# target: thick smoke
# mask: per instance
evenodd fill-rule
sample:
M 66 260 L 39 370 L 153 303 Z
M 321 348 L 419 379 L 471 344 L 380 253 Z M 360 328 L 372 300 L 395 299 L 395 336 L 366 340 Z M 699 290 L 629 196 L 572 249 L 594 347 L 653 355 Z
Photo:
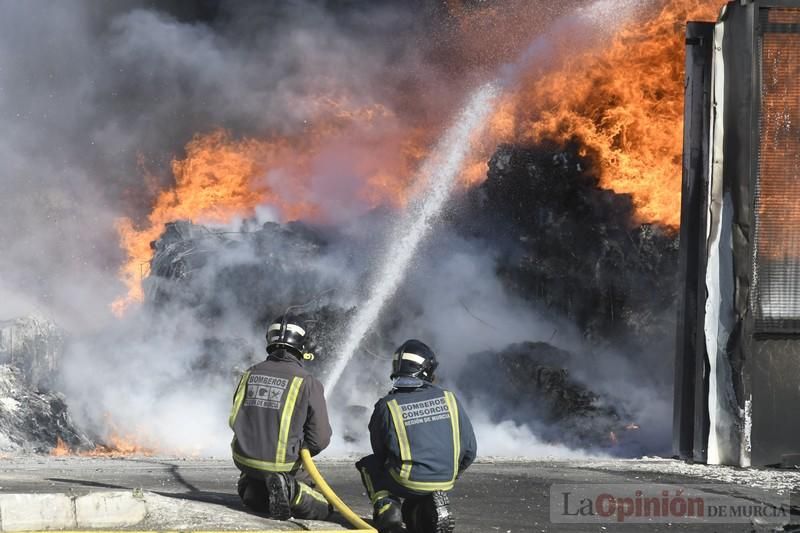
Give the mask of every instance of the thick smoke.
M 131 2 L 98 5 L 92 1 L 63 4 L 4 2 L 0 28 L 0 122 L 6 134 L 0 144 L 2 181 L 0 239 L 5 252 L 0 262 L 2 300 L 12 315 L 39 306 L 69 326 L 91 326 L 108 317 L 106 304 L 122 291 L 114 275 L 121 258 L 113 220 L 124 214 L 140 220 L 147 211 L 156 192 L 170 183 L 169 162 L 192 136 L 221 126 L 242 135 L 298 133 L 320 114 L 319 97 L 347 98 L 349 107 L 389 101 L 402 83 L 408 85 L 406 99 L 433 85 L 431 68 L 423 68 L 422 48 L 415 45 L 414 18 L 390 6 L 366 4 L 338 14 L 315 2 L 273 3 L 237 2 L 235 6 L 210 5 L 205 11 L 184 13 L 180 1 L 158 10 Z M 425 99 L 419 98 L 415 112 L 426 113 Z M 397 37 L 389 43 L 383 38 L 389 32 Z
M 64 321 L 92 325 L 107 312 L 106 302 L 121 291 L 113 275 L 120 258 L 113 221 L 123 214 L 142 219 L 155 193 L 171 179 L 168 164 L 194 134 L 222 126 L 242 135 L 300 132 L 320 114 L 320 96 L 346 97 L 351 107 L 379 103 L 402 115 L 403 121 L 439 125 L 453 112 L 453 92 L 460 93 L 500 63 L 514 61 L 533 32 L 546 32 L 550 23 L 581 2 L 567 2 L 559 10 L 517 2 L 499 3 L 484 32 L 507 34 L 477 46 L 474 34 L 455 30 L 461 19 L 443 17 L 436 3 L 420 2 L 411 10 L 407 3 L 363 2 L 333 11 L 321 2 L 264 3 L 237 2 L 235 6 L 205 2 L 189 8 L 178 2 L 166 2 L 159 11 L 147 3 L 129 1 L 103 5 L 85 1 L 53 6 L 32 2 L 4 2 L 0 31 L 0 121 L 7 134 L 0 143 L 2 181 L 0 239 L 6 251 L 2 259 L 3 301 L 17 309 L 40 306 Z M 321 171 L 337 178 L 335 187 L 320 177 L 313 192 L 323 199 L 342 187 L 350 168 Z M 582 11 L 602 28 L 610 19 L 600 3 Z M 560 22 L 558 35 L 570 29 Z M 335 157 L 321 159 L 335 167 Z M 626 1 L 624 13 L 635 3 Z
M 225 422 L 237 373 L 264 357 L 263 346 L 264 325 L 274 311 L 292 303 L 302 303 L 332 288 L 333 292 L 322 296 L 321 304 L 339 310 L 332 318 L 341 327 L 347 323 L 345 314 L 358 304 L 359 282 L 366 277 L 379 252 L 389 213 L 374 213 L 358 227 L 327 238 L 323 246 L 308 251 L 306 239 L 276 236 L 268 246 L 284 250 L 285 259 L 269 258 L 270 280 L 255 287 L 240 277 L 251 268 L 261 276 L 265 258 L 257 242 L 246 235 L 234 235 L 223 241 L 211 238 L 196 246 L 211 258 L 191 280 L 161 281 L 160 309 L 133 313 L 123 324 L 74 346 L 64 371 L 73 406 L 88 406 L 87 410 L 75 413 L 81 421 L 102 430 L 108 412 L 116 433 L 137 435 L 143 444 L 179 452 L 225 453 L 227 445 Z M 381 324 L 371 332 L 334 394 L 331 409 L 337 431 L 336 450 L 341 452 L 369 446 L 362 440 L 354 444 L 344 442 L 347 412 L 338 407 L 344 404 L 368 407 L 389 388 L 390 351 L 407 337 L 420 337 L 435 347 L 442 360 L 441 379 L 452 382 L 475 351 L 500 349 L 510 342 L 549 339 L 557 328 L 568 332 L 569 326 L 545 319 L 529 305 L 507 293 L 495 275 L 493 258 L 479 244 L 442 231 L 426 246 Z M 332 354 L 324 349 L 315 370 L 324 374 Z M 498 449 L 487 442 L 486 453 L 509 449 L 507 442 Z M 102 380 L 85 379 L 87 366 Z M 523 433 L 527 430 L 509 425 L 509 432 Z M 484 435 L 495 431 L 487 420 Z M 216 288 L 213 297 L 204 293 L 209 286 Z
M 353 195 L 360 178 L 347 155 L 354 149 L 388 158 L 387 148 L 373 148 L 367 141 L 419 123 L 437 133 L 472 86 L 522 54 L 533 37 L 519 26 L 543 32 L 568 9 L 592 2 L 564 2 L 562 11 L 538 8 L 529 2 L 498 2 L 496 12 L 509 11 L 514 17 L 494 15 L 491 33 L 499 36 L 480 48 L 460 24 L 470 24 L 469 15 L 453 15 L 434 2 L 355 2 L 343 8 L 313 1 L 204 3 L 189 9 L 177 1 L 155 9 L 150 2 L 0 2 L 0 124 L 5 132 L 0 146 L 0 319 L 37 311 L 53 318 L 73 333 L 61 378 L 75 416 L 101 439 L 112 431 L 166 451 L 225 454 L 228 438 L 225 420 L 237 372 L 263 357 L 263 330 L 273 311 L 304 302 L 334 287 L 322 302 L 346 313 L 334 323 L 340 328 L 363 297 L 364 282 L 377 264 L 394 212 L 388 209 L 369 212 Z M 325 203 L 332 226 L 316 230 L 325 240 L 314 254 L 292 249 L 283 260 L 279 237 L 270 252 L 274 278 L 241 279 L 243 265 L 258 274 L 266 259 L 245 237 L 204 235 L 199 241 L 210 262 L 163 306 L 153 301 L 116 322 L 109 313 L 109 303 L 125 291 L 116 276 L 122 257 L 113 223 L 123 215 L 142 222 L 157 192 L 172 184 L 169 164 L 193 135 L 222 127 L 239 136 L 299 135 L 322 115 L 321 94 L 350 107 L 382 105 L 395 117 L 380 131 L 355 132 L 326 147 L 316 160 L 310 200 Z M 497 275 L 497 255 L 506 251 L 447 228 L 438 232 L 425 245 L 403 286 L 346 374 L 342 389 L 362 380 L 350 403 L 367 407 L 388 387 L 386 355 L 407 337 L 421 337 L 442 353 L 444 382 L 460 374 L 470 354 L 525 341 L 550 341 L 571 352 L 584 352 L 578 329 L 507 289 Z M 476 405 L 471 405 L 482 434 L 483 452 L 510 455 L 561 454 L 562 448 L 538 447 L 531 429 L 507 420 L 498 426 Z M 252 231 L 278 216 L 265 207 L 259 220 L 236 221 L 214 231 Z M 214 304 L 197 307 L 190 297 L 198 293 L 215 293 Z M 526 61 L 545 61 L 545 49 L 528 50 Z M 553 41 L 569 36 L 569 25 L 561 22 Z M 344 410 L 334 413 L 340 439 Z M 609 17 L 597 17 L 599 30 L 608 30 Z M 364 448 L 337 440 L 337 450 Z M 507 444 L 524 439 L 520 450 Z

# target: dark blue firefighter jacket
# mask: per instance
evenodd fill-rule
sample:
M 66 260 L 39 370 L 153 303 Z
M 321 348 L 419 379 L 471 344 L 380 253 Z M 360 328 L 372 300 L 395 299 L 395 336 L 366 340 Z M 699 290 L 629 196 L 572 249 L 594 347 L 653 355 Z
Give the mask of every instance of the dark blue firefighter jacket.
M 453 393 L 432 384 L 425 383 L 422 387 L 410 389 L 396 389 L 376 403 L 369 425 L 371 443 L 374 454 L 387 468 L 390 474 L 400 485 L 417 492 L 452 489 L 457 476 L 471 465 L 477 454 L 477 443 L 470 420 Z

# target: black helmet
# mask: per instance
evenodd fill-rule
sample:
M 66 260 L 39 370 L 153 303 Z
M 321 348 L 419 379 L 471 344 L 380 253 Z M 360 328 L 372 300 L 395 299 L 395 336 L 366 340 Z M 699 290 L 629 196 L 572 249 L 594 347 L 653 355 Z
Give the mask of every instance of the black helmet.
M 404 378 L 413 378 L 407 381 L 411 384 L 416 381 L 423 380 L 423 381 L 432 382 L 434 378 L 434 373 L 438 365 L 435 354 L 432 349 L 422 342 L 413 338 L 403 343 L 394 353 L 393 358 L 391 379 Z M 422 385 L 421 381 L 417 386 Z
M 281 348 L 287 350 L 298 358 L 310 359 L 314 359 L 313 350 L 314 348 L 307 331 L 305 321 L 288 313 L 286 313 L 272 321 L 267 330 L 266 336 L 267 344 L 266 350 L 270 354 L 276 350 Z

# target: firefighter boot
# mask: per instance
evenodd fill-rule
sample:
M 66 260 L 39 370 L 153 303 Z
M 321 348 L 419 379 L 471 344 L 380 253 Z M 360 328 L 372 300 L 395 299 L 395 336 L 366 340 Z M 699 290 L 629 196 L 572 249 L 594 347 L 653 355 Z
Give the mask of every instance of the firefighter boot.
M 396 500 L 392 498 L 381 498 L 375 502 L 373 515 L 375 528 L 376 527 L 380 533 L 405 533 L 406 529 L 403 524 L 403 518 L 400 503 Z
M 242 473 L 237 483 L 237 491 L 244 505 L 254 511 L 261 513 L 268 513 L 268 506 L 266 488 L 263 481 L 249 477 Z
M 324 496 L 304 483 L 298 481 L 296 485 L 298 490 L 291 504 L 292 515 L 296 518 L 315 520 L 327 520 L 333 512 L 333 509 Z
M 428 495 L 420 498 L 407 499 L 403 504 L 402 515 L 410 533 L 453 533 L 455 529 L 455 519 L 449 508 L 449 498 L 446 492 L 436 491 Z
M 271 473 L 266 476 L 265 481 L 269 506 L 269 513 L 271 518 L 277 520 L 288 520 L 292 515 L 291 503 L 297 491 L 296 481 L 283 473 Z
M 453 533 L 455 529 L 455 518 L 449 508 L 449 498 L 446 492 L 440 491 L 435 491 L 430 495 L 431 506 L 435 524 L 432 531 L 436 533 Z

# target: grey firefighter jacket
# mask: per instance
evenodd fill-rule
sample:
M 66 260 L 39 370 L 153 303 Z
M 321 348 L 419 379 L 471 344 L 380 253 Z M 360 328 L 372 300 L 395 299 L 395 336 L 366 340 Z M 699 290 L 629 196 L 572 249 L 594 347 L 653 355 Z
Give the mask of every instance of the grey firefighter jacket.
M 302 448 L 308 449 L 312 455 L 316 455 L 329 445 L 332 434 L 322 384 L 304 368 L 301 362 L 289 352 L 277 349 L 264 361 L 253 366 L 244 373 L 235 392 L 229 423 L 234 432 L 232 448 L 234 462 L 240 470 L 250 476 L 263 477 L 265 472 L 292 472 L 299 468 L 299 453 Z
M 376 403 L 369 425 L 371 444 L 375 455 L 380 463 L 384 464 L 392 478 L 403 487 L 418 492 L 452 489 L 458 475 L 471 465 L 477 455 L 477 443 L 470 420 L 453 393 L 430 383 L 415 389 L 396 389 Z

